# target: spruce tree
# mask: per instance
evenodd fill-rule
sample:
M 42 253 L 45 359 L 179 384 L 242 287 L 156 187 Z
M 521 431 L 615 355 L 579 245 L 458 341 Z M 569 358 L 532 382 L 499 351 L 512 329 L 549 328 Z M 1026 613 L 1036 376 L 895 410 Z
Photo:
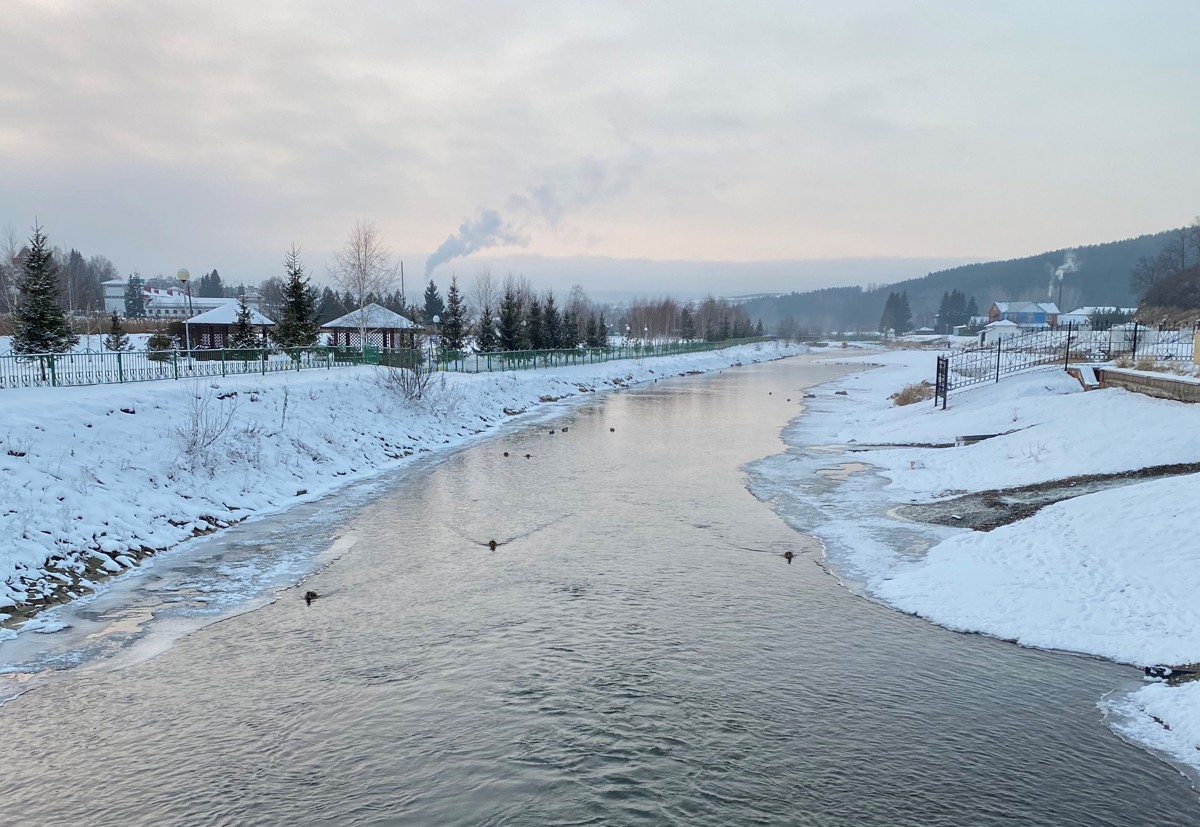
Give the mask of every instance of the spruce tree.
M 293 245 L 284 257 L 285 279 L 282 289 L 283 300 L 279 319 L 273 330 L 273 337 L 281 347 L 310 347 L 316 344 L 319 334 L 316 318 L 316 306 L 317 296 L 310 286 L 297 248 Z
M 147 358 L 153 361 L 160 362 L 166 361 L 172 357 L 170 351 L 175 350 L 177 343 L 173 336 L 162 330 L 152 333 L 147 342 Z
M 694 339 L 696 335 L 695 322 L 691 307 L 686 305 L 681 309 L 680 324 L 680 334 L 682 339 L 686 340 L 690 340 Z
M 595 314 L 590 314 L 585 324 L 584 337 L 584 343 L 588 348 L 599 347 L 599 337 L 597 325 L 597 320 Z
M 544 332 L 542 307 L 537 295 L 530 296 L 527 310 L 525 332 L 526 347 L 535 350 L 546 348 Z
M 520 304 L 514 290 L 507 287 L 500 308 L 499 331 L 500 348 L 504 351 L 514 351 L 522 349 L 521 312 Z
M 458 290 L 456 275 L 452 274 L 443 321 L 441 327 L 441 346 L 444 353 L 458 353 L 464 349 L 467 330 L 466 310 L 462 296 Z
M 476 333 L 476 348 L 478 352 L 483 353 L 493 352 L 499 349 L 499 345 L 495 327 L 495 320 L 491 306 L 485 303 L 481 310 Z
M 258 349 L 262 344 L 261 338 L 253 326 L 252 313 L 246 302 L 245 295 L 238 298 L 238 311 L 234 322 L 230 327 L 228 344 L 231 349 L 243 350 Z
M 548 290 L 542 312 L 542 332 L 544 348 L 557 349 L 562 347 L 562 321 L 552 292 Z
M 145 295 L 143 289 L 144 281 L 138 272 L 134 272 L 130 276 L 125 289 L 124 298 L 125 317 L 129 319 L 136 319 L 145 317 Z
M 445 318 L 446 312 L 445 305 L 436 285 L 431 278 L 424 292 L 424 319 L 427 324 L 433 324 L 433 318 L 435 315 L 441 318 Z
M 129 336 L 123 329 L 118 315 L 115 311 L 111 316 L 110 331 L 104 338 L 103 345 L 107 350 L 114 351 L 127 351 L 132 349 L 132 347 Z
M 561 338 L 560 347 L 567 349 L 575 349 L 578 345 L 580 341 L 580 335 L 578 318 L 574 310 L 568 309 L 563 314 L 562 333 Z
M 60 353 L 71 351 L 80 339 L 72 330 L 63 308 L 58 303 L 60 289 L 57 278 L 57 266 L 47 245 L 47 238 L 39 226 L 35 225 L 28 252 L 23 263 L 23 275 L 18 287 L 17 304 L 13 312 L 14 333 L 11 348 L 15 354 Z
M 601 311 L 598 318 L 597 325 L 597 346 L 603 348 L 608 348 L 610 345 L 608 331 L 608 326 L 606 322 L 605 313 Z

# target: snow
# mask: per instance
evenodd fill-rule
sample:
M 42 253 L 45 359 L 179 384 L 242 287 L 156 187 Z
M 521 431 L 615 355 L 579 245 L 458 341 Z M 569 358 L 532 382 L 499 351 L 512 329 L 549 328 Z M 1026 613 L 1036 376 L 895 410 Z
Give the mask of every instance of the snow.
M 802 445 L 883 446 L 853 453 L 830 450 L 822 461 L 869 463 L 877 476 L 852 475 L 817 509 L 803 514 L 807 529 L 821 538 L 834 569 L 871 596 L 951 629 L 984 633 L 1030 646 L 1073 651 L 1137 665 L 1200 663 L 1200 557 L 1194 540 L 1196 503 L 1200 501 L 1200 473 L 1133 483 L 1060 501 L 1023 520 L 986 532 L 905 522 L 887 512 L 898 504 L 935 502 L 965 493 L 1173 463 L 1200 462 L 1200 407 L 1114 389 L 1087 391 L 1061 370 L 1034 372 L 951 396 L 948 410 L 936 409 L 932 401 L 895 408 L 887 397 L 905 385 L 932 379 L 934 355 L 917 351 L 892 351 L 849 360 L 883 367 L 854 374 L 824 387 L 786 436 L 796 454 Z M 1157 682 L 1103 703 L 1112 724 L 1122 735 L 1200 769 L 1200 683 L 1170 687 Z M 811 469 L 794 461 L 768 466 L 777 497 L 781 485 L 811 486 Z M 1002 434 L 967 446 L 953 447 L 956 436 Z
M 184 321 L 186 325 L 225 324 L 235 324 L 239 310 L 239 304 L 235 302 L 228 302 Z M 274 322 L 256 310 L 249 309 L 250 324 L 257 326 L 274 326 Z
M 588 394 L 691 371 L 707 371 L 807 352 L 802 346 L 760 344 L 707 352 L 543 370 L 487 374 L 437 374 L 425 399 L 412 402 L 388 384 L 389 369 L 368 367 L 90 387 L 6 389 L 0 395 L 0 608 L 27 602 L 49 592 L 69 574 L 87 579 L 86 563 L 108 570 L 133 567 L 144 549 L 164 550 L 204 531 L 314 500 L 352 481 L 401 466 L 414 454 L 456 447 L 510 419 L 509 413 L 535 408 L 541 399 L 583 399 Z M 61 557 L 56 572 L 47 570 L 47 559 Z

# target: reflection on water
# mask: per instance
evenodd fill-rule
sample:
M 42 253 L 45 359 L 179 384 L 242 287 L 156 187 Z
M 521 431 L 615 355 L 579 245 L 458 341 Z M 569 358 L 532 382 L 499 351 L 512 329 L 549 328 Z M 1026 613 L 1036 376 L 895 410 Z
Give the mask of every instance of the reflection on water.
M 785 396 L 833 372 L 792 361 L 632 391 L 564 415 L 569 434 L 535 427 L 471 448 L 405 479 L 331 535 L 355 537 L 354 549 L 275 603 L 192 634 L 158 657 L 121 670 L 86 673 L 30 692 L 0 708 L 0 742 L 23 746 L 0 777 L 0 810 L 37 824 L 616 824 L 1107 825 L 1196 823 L 1197 799 L 1176 772 L 1109 734 L 1095 709 L 1096 698 L 1132 673 L 1123 667 L 954 634 L 855 597 L 815 565 L 820 550 L 747 493 L 743 464 L 779 451 L 778 430 L 797 409 Z M 300 596 L 310 587 L 322 596 L 308 607 Z

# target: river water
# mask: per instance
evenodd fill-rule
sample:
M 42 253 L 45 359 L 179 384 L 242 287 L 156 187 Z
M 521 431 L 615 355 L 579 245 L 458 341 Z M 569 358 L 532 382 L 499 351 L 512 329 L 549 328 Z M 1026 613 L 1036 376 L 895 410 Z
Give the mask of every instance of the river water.
M 297 556 L 327 567 L 276 601 L 213 623 L 196 602 L 189 634 L 171 636 L 138 619 L 86 639 L 108 641 L 117 652 L 74 651 L 80 667 L 61 669 L 69 653 L 56 649 L 57 676 L 0 707 L 0 740 L 8 757 L 0 781 L 0 815 L 13 824 L 113 825 L 440 824 L 487 825 L 647 824 L 942 825 L 1179 825 L 1200 823 L 1197 796 L 1175 770 L 1113 736 L 1095 706 L 1101 694 L 1136 677 L 1128 667 L 956 634 L 852 595 L 817 564 L 820 549 L 747 492 L 754 460 L 781 452 L 780 430 L 799 410 L 800 388 L 833 377 L 839 369 L 790 360 L 637 388 L 506 433 L 410 471 L 332 516 L 290 515 L 231 530 L 175 576 L 165 555 L 159 574 L 127 589 L 126 601 L 165 578 L 178 593 L 207 594 L 224 548 L 251 567 L 256 544 L 291 577 Z M 300 596 L 310 588 L 322 595 L 309 607 Z M 184 624 L 185 600 L 169 615 Z

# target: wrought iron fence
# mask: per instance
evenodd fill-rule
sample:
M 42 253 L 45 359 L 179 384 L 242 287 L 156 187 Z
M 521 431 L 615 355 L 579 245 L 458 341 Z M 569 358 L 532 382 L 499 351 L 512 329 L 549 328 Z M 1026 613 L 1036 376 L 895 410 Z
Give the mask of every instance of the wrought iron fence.
M 1193 360 L 1196 329 L 1153 329 L 1134 322 L 1105 330 L 1077 329 L 1069 325 L 1061 329 L 1036 331 L 1002 338 L 994 342 L 947 353 L 938 357 L 934 402 L 945 407 L 949 392 L 980 384 L 999 381 L 1003 376 L 1057 366 L 1068 367 L 1071 363 L 1102 362 L 1123 358 L 1134 362 L 1141 361 Z
M 328 369 L 361 364 L 460 372 L 483 372 L 537 369 L 723 349 L 732 345 L 768 341 L 769 336 L 720 342 L 681 342 L 657 344 L 637 344 L 608 348 L 522 351 L 475 354 L 448 354 L 416 349 L 359 349 L 322 347 L 279 349 L 127 351 L 12 355 L 0 356 L 0 388 L 63 387 L 247 374 L 261 374 L 308 369 Z
M 736 345 L 773 341 L 770 337 L 753 337 L 719 342 L 699 341 L 655 343 L 634 343 L 617 347 L 511 351 L 484 353 L 453 353 L 437 352 L 432 358 L 432 368 L 442 371 L 475 373 L 546 368 L 591 364 L 619 360 L 665 356 L 717 350 Z

